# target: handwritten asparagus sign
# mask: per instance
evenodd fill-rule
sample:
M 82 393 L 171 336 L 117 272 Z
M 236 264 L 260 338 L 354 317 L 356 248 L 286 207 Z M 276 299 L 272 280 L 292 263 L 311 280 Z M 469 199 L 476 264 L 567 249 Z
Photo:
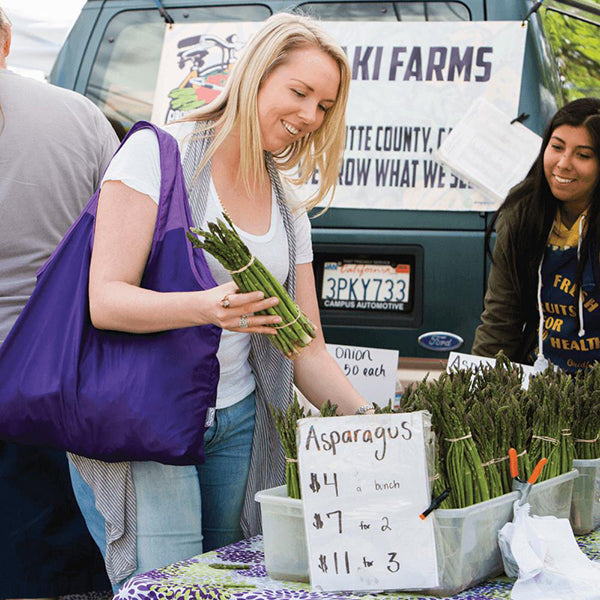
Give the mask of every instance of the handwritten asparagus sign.
M 431 504 L 426 455 L 426 439 L 430 440 L 430 419 L 427 412 L 412 413 L 301 419 L 298 426 L 298 455 L 311 584 L 322 590 L 343 590 L 364 591 L 432 588 L 438 585 L 436 551 L 432 518 L 422 519 L 418 516 Z
M 395 396 L 398 362 L 398 351 L 386 349 L 327 344 L 328 351 L 335 359 L 338 364 L 357 391 L 367 400 L 382 406 L 387 405 L 390 400 L 394 403 Z

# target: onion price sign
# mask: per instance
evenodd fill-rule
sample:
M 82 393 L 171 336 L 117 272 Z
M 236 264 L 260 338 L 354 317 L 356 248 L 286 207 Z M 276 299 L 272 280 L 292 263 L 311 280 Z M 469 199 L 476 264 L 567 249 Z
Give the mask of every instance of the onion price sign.
M 438 586 L 438 577 L 433 518 L 422 519 L 418 516 L 430 505 L 430 492 L 425 449 L 426 434 L 430 431 L 430 419 L 427 412 L 302 419 L 298 427 L 298 455 L 311 584 L 315 588 L 327 591 L 345 591 L 406 590 L 432 588 Z
M 362 397 L 381 406 L 385 406 L 390 402 L 395 403 L 398 357 L 399 351 L 395 350 L 349 346 L 333 344 L 327 344 L 327 350 L 334 358 L 346 376 Z

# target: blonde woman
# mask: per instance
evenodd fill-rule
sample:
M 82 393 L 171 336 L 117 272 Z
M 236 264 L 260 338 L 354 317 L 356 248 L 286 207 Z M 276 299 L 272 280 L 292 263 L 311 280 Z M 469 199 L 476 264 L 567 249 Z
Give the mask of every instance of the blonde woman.
M 91 317 L 95 327 L 141 334 L 213 324 L 222 330 L 217 352 L 220 367 L 214 423 L 205 425 L 205 463 L 195 466 L 171 466 L 150 462 L 108 464 L 71 455 L 73 485 L 89 528 L 104 554 L 110 579 L 117 588 L 127 577 L 231 543 L 261 530 L 254 492 L 283 483 L 284 459 L 268 406 L 286 406 L 292 398 L 292 382 L 317 406 L 329 399 L 345 414 L 364 413 L 370 406 L 352 387 L 327 351 L 321 332 L 312 265 L 310 225 L 305 208 L 293 212 L 285 196 L 282 171 L 295 170 L 291 185 L 306 182 L 318 168 L 321 185 L 307 206 L 313 206 L 333 192 L 344 145 L 346 104 L 351 74 L 343 50 L 310 18 L 284 13 L 269 18 L 248 44 L 221 96 L 186 120 L 164 128 L 179 144 L 193 221 L 201 226 L 227 213 L 250 249 L 286 287 L 317 327 L 317 338 L 292 362 L 278 354 L 264 336 L 272 334 L 280 318 L 256 313 L 277 303 L 277 298 L 263 298 L 260 293 L 239 293 L 227 272 L 209 255 L 204 256 L 217 286 L 199 291 L 165 293 L 140 287 L 152 243 L 161 189 L 161 155 L 154 130 L 140 129 L 129 137 L 105 174 L 98 209 L 89 284 Z

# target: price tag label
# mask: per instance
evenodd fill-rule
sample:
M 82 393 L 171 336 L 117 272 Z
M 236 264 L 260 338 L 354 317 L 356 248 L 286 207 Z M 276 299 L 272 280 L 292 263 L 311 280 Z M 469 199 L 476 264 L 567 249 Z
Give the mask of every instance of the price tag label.
M 325 591 L 362 591 L 423 589 L 438 586 L 438 576 L 433 518 L 423 520 L 418 517 L 430 505 L 430 492 L 425 450 L 426 433 L 430 431 L 429 414 L 422 412 L 411 413 L 303 419 L 299 422 L 298 451 L 311 585 Z
M 327 344 L 327 350 L 335 359 L 338 364 L 357 391 L 367 400 L 375 403 L 382 407 L 387 405 L 390 400 L 394 403 L 395 398 L 398 362 L 398 350 L 349 346 L 333 344 Z

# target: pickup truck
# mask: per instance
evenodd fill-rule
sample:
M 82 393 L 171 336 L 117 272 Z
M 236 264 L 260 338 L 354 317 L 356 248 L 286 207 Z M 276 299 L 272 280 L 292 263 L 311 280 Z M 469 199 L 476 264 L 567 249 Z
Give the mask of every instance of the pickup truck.
M 529 0 L 392 1 L 316 0 L 305 2 L 274 0 L 88 0 L 62 49 L 51 74 L 51 82 L 83 93 L 101 108 L 122 136 L 137 119 L 165 120 L 169 111 L 157 115 L 157 88 L 162 84 L 172 117 L 182 113 L 177 109 L 213 98 L 246 31 L 276 11 L 297 9 L 321 19 L 345 46 L 354 71 L 347 129 L 347 150 L 332 208 L 313 219 L 314 265 L 326 341 L 337 344 L 397 349 L 402 359 L 427 368 L 437 368 L 452 349 L 469 352 L 482 308 L 489 266 L 483 237 L 496 206 L 431 158 L 473 99 L 486 94 L 539 135 L 550 117 L 565 100 L 566 81 L 556 49 L 556 19 L 570 19 L 596 27 L 600 10 L 593 0 L 533 2 Z M 167 38 L 178 42 L 166 71 L 163 63 Z

